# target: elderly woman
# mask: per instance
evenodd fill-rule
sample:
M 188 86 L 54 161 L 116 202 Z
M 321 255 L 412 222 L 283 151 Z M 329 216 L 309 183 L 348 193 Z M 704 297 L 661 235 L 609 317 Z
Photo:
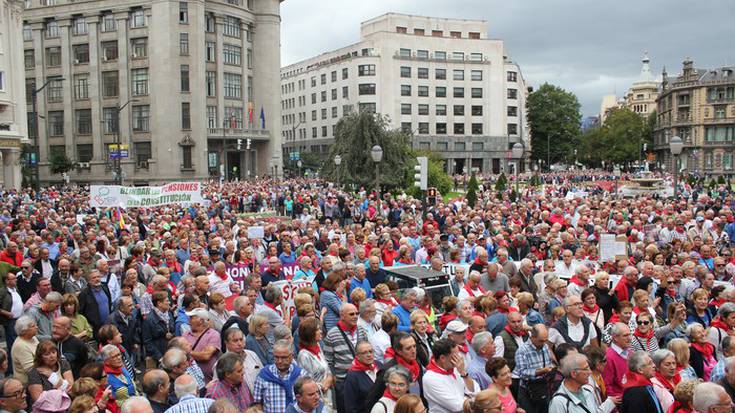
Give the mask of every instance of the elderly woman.
M 636 319 L 636 325 L 631 342 L 630 350 L 635 351 L 642 350 L 651 353 L 659 349 L 658 343 L 658 339 L 655 335 L 654 330 L 654 320 L 650 313 L 646 312 L 641 312 Z
M 695 413 L 693 405 L 693 397 L 695 388 L 700 382 L 696 380 L 682 380 L 675 388 L 673 395 L 674 395 L 674 402 L 671 408 L 668 412 L 671 413 Z
M 584 353 L 588 358 L 590 369 L 592 373 L 589 379 L 589 386 L 594 390 L 595 400 L 598 406 L 607 400 L 607 393 L 605 383 L 602 375 L 606 364 L 606 352 L 600 347 L 591 345 L 584 348 Z
M 652 357 L 654 363 L 656 367 L 656 372 L 655 377 L 651 378 L 654 391 L 666 413 L 670 407 L 674 402 L 674 397 L 673 395 L 675 386 L 681 381 L 680 376 L 676 371 L 676 362 L 675 355 L 670 350 L 664 349 L 660 349 L 653 352 Z
M 417 309 L 412 312 L 410 317 L 411 329 L 411 335 L 413 336 L 416 343 L 416 347 L 417 359 L 422 366 L 426 367 L 431 359 L 432 351 L 431 349 L 436 338 L 434 333 L 430 328 L 429 318 L 423 310 Z
M 707 337 L 709 342 L 713 344 L 715 347 L 719 360 L 723 360 L 725 357 L 722 344 L 725 337 L 726 337 L 733 331 L 733 327 L 735 327 L 735 304 L 727 302 L 722 304 L 717 311 L 718 315 L 715 319 L 712 320 Z
M 488 361 L 486 365 L 486 372 L 492 379 L 492 383 L 489 388 L 494 389 L 497 393 L 502 407 L 500 412 L 505 413 L 516 413 L 518 406 L 510 390 L 512 379 L 511 371 L 505 359 L 501 357 L 497 357 Z
M 122 407 L 122 405 L 129 397 L 138 396 L 134 381 L 130 372 L 125 369 L 123 364 L 122 354 L 116 345 L 109 344 L 101 348 L 101 354 L 103 361 L 104 372 L 107 376 L 107 382 L 110 387 L 112 392 L 112 396 L 115 400 L 118 407 Z
M 656 295 L 661 297 L 658 308 L 662 316 L 667 316 L 668 312 L 668 308 L 671 304 L 685 301 L 684 300 L 679 293 L 679 288 L 680 282 L 673 275 L 669 275 L 662 278 L 661 284 L 658 289 Z
M 603 309 L 597 304 L 597 297 L 593 288 L 585 288 L 581 293 L 581 297 L 583 304 L 583 313 L 585 317 L 589 319 L 600 333 L 605 328 L 605 318 Z
M 637 324 L 636 321 L 638 315 L 642 313 L 647 313 L 651 315 L 654 323 L 653 328 L 659 327 L 658 326 L 655 319 L 655 312 L 654 308 L 649 305 L 650 301 L 650 297 L 649 293 L 645 290 L 641 289 L 637 289 L 633 294 L 633 300 L 634 306 L 630 321 L 629 322 L 629 326 L 631 330 L 635 329 Z
M 332 410 L 331 402 L 333 398 L 331 389 L 334 383 L 334 377 L 319 344 L 323 340 L 321 326 L 319 322 L 316 318 L 311 318 L 302 321 L 299 326 L 299 350 L 297 358 L 297 363 L 302 369 L 305 374 L 313 379 L 320 384 L 319 388 L 322 393 L 322 399 L 328 407 Z
M 608 323 L 603 330 L 602 335 L 602 341 L 606 344 L 610 344 L 612 338 L 611 331 L 612 327 L 617 323 L 622 323 L 628 325 L 632 314 L 633 306 L 629 301 L 620 301 L 616 307 L 616 311 L 610 319 Z
M 687 333 L 690 344 L 690 363 L 698 377 L 705 381 L 709 381 L 711 371 L 717 363 L 717 359 L 715 347 L 708 341 L 705 328 L 700 323 L 692 323 L 687 328 Z
M 325 331 L 329 331 L 332 327 L 336 326 L 340 318 L 340 308 L 345 302 L 344 298 L 340 296 L 338 292 L 340 284 L 342 280 L 339 274 L 332 272 L 322 284 L 323 291 L 321 292 L 319 301 L 322 308 L 326 309 L 323 319 Z M 335 266 L 343 264 L 337 263 Z
M 61 314 L 71 319 L 71 334 L 84 341 L 88 341 L 92 339 L 93 335 L 93 330 L 85 316 L 79 313 L 79 302 L 76 295 L 69 293 L 63 295 L 63 300 L 61 306 Z
M 688 341 L 682 338 L 674 338 L 668 342 L 667 347 L 668 350 L 672 351 L 675 357 L 677 365 L 677 372 L 680 376 L 682 381 L 689 380 L 697 380 L 697 376 L 693 368 L 690 364 L 690 346 Z
M 709 301 L 709 294 L 705 289 L 697 288 L 692 294 L 691 300 L 692 304 L 687 316 L 687 324 L 697 323 L 704 327 L 709 327 L 712 320 L 712 314 L 708 311 Z
M 397 365 L 388 369 L 385 373 L 385 377 L 386 389 L 382 396 L 369 412 L 372 413 L 393 413 L 397 400 L 402 396 L 408 393 L 410 384 L 412 381 L 410 372 L 404 367 L 400 365 Z
M 116 346 L 120 351 L 122 355 L 124 365 L 128 372 L 134 372 L 134 356 L 128 353 L 122 345 L 123 341 L 122 335 L 116 326 L 111 324 L 109 324 L 101 327 L 98 333 L 99 345 L 99 349 L 109 344 Z
M 257 314 L 252 316 L 249 325 L 249 333 L 246 338 L 246 349 L 254 352 L 259 358 L 264 366 L 269 364 L 273 364 L 272 346 L 266 337 L 270 329 L 270 325 L 266 317 L 262 315 Z
M 230 311 L 226 309 L 225 297 L 221 294 L 215 292 L 210 295 L 208 304 L 209 310 L 209 314 L 212 326 L 216 330 L 220 332 L 224 323 L 233 315 Z
M 21 316 L 16 320 L 15 329 L 17 337 L 13 344 L 11 349 L 13 372 L 13 377 L 21 382 L 24 386 L 28 384 L 28 373 L 33 366 L 37 347 L 39 342 L 36 336 L 38 332 L 38 328 L 35 321 L 30 316 Z
M 649 354 L 644 351 L 637 351 L 629 354 L 628 359 L 628 370 L 625 375 L 622 402 L 619 408 L 620 413 L 659 412 L 664 411 L 658 398 L 656 397 L 651 380 L 655 375 L 656 372 L 654 363 Z
M 608 273 L 600 270 L 595 276 L 594 280 L 595 280 L 594 284 L 591 288 L 593 289 L 596 299 L 596 303 L 603 312 L 605 321 L 609 320 L 618 304 L 617 295 L 610 295 L 610 277 Z
M 34 366 L 28 373 L 28 392 L 30 396 L 31 402 L 35 403 L 42 392 L 54 389 L 58 389 L 64 392 L 68 391 L 73 383 L 74 379 L 68 361 L 61 359 L 60 361 L 58 350 L 55 344 L 50 341 L 43 341 L 38 345 L 34 359 Z

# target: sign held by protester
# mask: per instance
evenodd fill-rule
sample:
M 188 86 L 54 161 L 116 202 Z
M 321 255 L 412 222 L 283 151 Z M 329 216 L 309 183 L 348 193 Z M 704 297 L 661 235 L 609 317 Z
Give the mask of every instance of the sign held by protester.
M 312 288 L 312 284 L 313 280 L 305 278 L 295 280 L 283 280 L 271 282 L 269 285 L 275 285 L 283 292 L 283 299 L 281 307 L 275 309 L 283 318 L 284 314 L 284 310 L 289 316 L 290 319 L 294 317 L 296 310 L 294 302 L 294 298 L 300 288 Z
M 201 193 L 202 187 L 200 182 L 177 182 L 159 186 L 132 187 L 112 185 L 91 185 L 89 205 L 93 207 L 117 207 L 121 208 L 150 207 L 173 204 L 186 205 L 203 203 L 204 199 Z

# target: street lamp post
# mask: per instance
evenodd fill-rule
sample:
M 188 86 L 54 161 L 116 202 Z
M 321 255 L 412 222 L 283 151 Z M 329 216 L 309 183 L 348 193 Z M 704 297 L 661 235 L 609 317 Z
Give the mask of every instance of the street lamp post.
M 380 199 L 380 170 L 379 165 L 382 160 L 383 154 L 382 147 L 376 144 L 371 149 L 371 157 L 375 165 L 376 172 L 375 181 L 375 186 L 376 194 L 378 198 L 378 203 Z
M 122 185 L 123 181 L 122 177 L 121 154 L 121 148 L 120 125 L 120 112 L 129 104 L 133 102 L 137 102 L 137 99 L 129 99 L 125 104 L 120 107 L 116 108 L 116 114 L 115 137 L 114 141 L 115 143 L 117 152 L 117 156 L 115 158 L 115 185 Z
M 341 156 L 338 154 L 334 156 L 334 162 L 336 169 L 336 178 L 337 184 L 339 187 L 340 179 L 340 167 L 342 160 Z
M 297 162 L 299 177 L 301 177 L 302 176 L 301 171 L 302 166 L 303 164 L 301 160 L 299 159 Z
M 682 153 L 683 149 L 683 143 L 682 139 L 678 136 L 673 136 L 670 141 L 670 150 L 673 157 L 674 162 L 673 173 L 673 191 L 674 199 L 678 198 L 677 197 L 677 178 L 679 170 L 678 163 L 678 156 Z
M 33 154 L 35 158 L 35 163 L 33 167 L 34 173 L 34 184 L 37 189 L 40 185 L 39 170 L 40 147 L 39 142 L 40 137 L 39 134 L 38 120 L 37 103 L 37 95 L 53 81 L 63 81 L 66 79 L 62 77 L 55 77 L 49 79 L 39 88 L 33 90 L 32 93 L 33 125 L 35 134 L 35 144 L 33 150 Z
M 516 159 L 515 170 L 515 189 L 516 195 L 518 198 L 519 190 L 519 168 L 524 151 L 524 146 L 520 143 L 515 143 L 512 148 L 512 156 Z

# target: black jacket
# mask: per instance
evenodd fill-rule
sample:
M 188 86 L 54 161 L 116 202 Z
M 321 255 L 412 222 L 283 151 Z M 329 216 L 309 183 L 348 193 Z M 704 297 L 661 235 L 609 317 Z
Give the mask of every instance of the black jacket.
M 50 280 L 53 291 L 59 292 L 61 295 L 65 294 L 65 285 L 66 279 L 72 276 L 70 271 L 66 276 L 67 278 L 63 279 L 60 274 L 58 268 L 54 268 L 54 270 Z
M 104 323 L 107 320 L 102 320 L 100 315 L 97 301 L 91 288 L 89 285 L 81 291 L 78 297 L 79 303 L 79 312 L 86 317 L 93 329 L 94 337 L 97 338 L 97 333 L 99 329 Z M 107 286 L 101 284 L 101 287 L 108 299 L 110 314 L 112 311 L 112 301 L 110 292 Z
M 151 311 L 147 316 L 143 323 L 143 342 L 147 356 L 152 358 L 156 361 L 160 360 L 165 352 L 167 347 L 168 341 L 166 337 L 166 333 L 174 334 L 174 317 L 169 312 L 169 320 L 168 324 L 157 315 L 156 311 Z
M 26 281 L 24 277 L 19 272 L 17 279 L 17 290 L 22 299 L 24 303 L 36 292 L 36 286 L 37 282 L 41 279 L 41 275 L 37 272 L 34 271 L 30 280 Z
M 125 322 L 122 314 L 117 310 L 110 314 L 105 323 L 115 325 L 120 332 L 122 336 L 123 341 L 122 345 L 128 353 L 130 355 L 134 355 L 133 344 L 141 344 L 141 321 L 136 317 L 136 313 L 132 314 L 128 322 Z
M 430 360 L 430 349 L 426 347 L 416 332 L 412 330 L 411 333 L 416 343 L 417 353 L 417 358 L 421 366 L 425 367 L 429 364 Z M 427 333 L 427 341 L 431 347 L 436 338 L 433 333 Z
M 366 399 L 375 384 L 365 372 L 359 371 L 348 371 L 344 383 L 342 392 L 344 399 L 345 413 L 370 413 L 371 407 L 366 405 Z
M 0 289 L 0 309 L 10 312 L 12 308 L 12 297 L 6 286 Z M 10 321 L 10 319 L 0 315 L 0 325 L 7 325 Z
M 660 403 L 657 398 L 653 397 L 646 387 L 647 386 L 630 387 L 624 391 L 621 404 L 619 408 L 619 413 L 659 412 Z
M 702 353 L 693 346 L 690 346 L 690 364 L 694 370 L 697 376 L 702 380 L 704 376 L 704 357 Z M 716 350 L 713 354 L 715 360 L 717 357 Z
M 42 260 L 40 258 L 34 263 L 34 268 L 39 274 L 43 274 Z M 49 260 L 52 268 L 52 276 L 57 270 L 57 265 L 56 261 L 52 260 Z
M 386 388 L 386 381 L 385 372 L 392 367 L 398 364 L 395 358 L 387 361 L 379 371 L 378 371 L 375 384 L 371 390 L 371 391 L 366 399 L 366 406 L 373 407 L 383 395 Z M 423 392 L 423 374 L 425 373 L 425 369 L 420 366 L 419 376 L 417 380 L 419 387 L 420 396 L 424 405 L 428 405 Z
M 60 353 L 69 363 L 74 377 L 79 377 L 79 374 L 82 367 L 88 363 L 88 347 L 82 340 L 72 335 L 70 335 L 63 343 L 57 343 L 57 347 L 60 349 Z

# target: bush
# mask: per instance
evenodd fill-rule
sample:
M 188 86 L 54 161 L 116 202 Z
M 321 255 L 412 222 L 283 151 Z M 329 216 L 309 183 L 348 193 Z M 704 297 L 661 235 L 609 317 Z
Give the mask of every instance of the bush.
M 506 177 L 504 172 L 502 172 L 498 178 L 495 185 L 495 190 L 500 192 L 504 191 L 507 187 L 508 182 L 507 177 Z
M 477 197 L 478 183 L 474 173 L 472 173 L 467 188 L 467 192 L 466 197 L 468 205 L 473 208 L 475 207 L 477 201 Z

